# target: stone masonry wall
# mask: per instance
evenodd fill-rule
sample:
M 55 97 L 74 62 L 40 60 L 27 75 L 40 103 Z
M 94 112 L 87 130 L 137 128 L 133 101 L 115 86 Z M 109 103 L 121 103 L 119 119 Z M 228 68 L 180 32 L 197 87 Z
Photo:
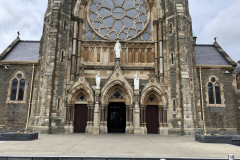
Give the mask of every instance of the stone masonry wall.
M 0 112 L 1 114 L 0 119 L 0 123 L 1 127 L 0 129 L 0 133 L 12 131 L 23 131 L 25 128 L 26 123 L 27 119 L 28 107 L 29 97 L 31 85 L 32 67 L 30 66 L 25 66 L 19 65 L 17 66 L 9 66 L 9 69 L 7 70 L 2 67 L 0 69 L 0 80 Z M 26 103 L 6 103 L 8 94 L 9 84 L 10 79 L 12 78 L 17 71 L 22 71 L 25 75 L 27 86 Z
M 225 74 L 225 71 L 220 69 L 216 70 L 211 70 L 207 69 L 209 70 L 202 70 L 203 95 L 204 108 L 205 112 L 205 118 L 206 130 L 211 133 L 214 132 L 224 134 L 234 134 L 236 133 L 237 123 L 237 114 L 239 109 L 239 105 L 237 99 L 237 95 L 234 88 L 232 84 L 234 80 L 232 74 Z M 222 86 L 223 84 L 223 88 L 225 103 L 224 101 L 225 107 L 211 106 L 207 106 L 206 89 L 207 83 L 208 85 L 208 80 L 210 75 L 214 75 L 219 78 Z M 198 71 L 198 77 L 199 75 L 199 69 Z

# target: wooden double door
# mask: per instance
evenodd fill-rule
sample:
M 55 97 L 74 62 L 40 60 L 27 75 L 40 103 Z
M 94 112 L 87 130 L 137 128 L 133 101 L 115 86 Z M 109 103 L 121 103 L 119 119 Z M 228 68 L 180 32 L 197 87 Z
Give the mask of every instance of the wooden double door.
M 125 133 L 126 123 L 126 110 L 125 103 L 109 103 L 108 110 L 108 123 L 107 121 L 108 131 L 110 133 Z
M 87 115 L 88 111 L 87 104 L 78 104 L 80 105 L 75 105 L 75 109 L 74 122 L 74 132 L 77 133 L 85 133 L 86 128 L 87 124 L 87 117 L 88 113 Z
M 151 134 L 158 134 L 159 123 L 158 112 L 158 106 L 150 105 L 148 107 L 147 105 L 146 112 L 146 122 L 147 132 Z

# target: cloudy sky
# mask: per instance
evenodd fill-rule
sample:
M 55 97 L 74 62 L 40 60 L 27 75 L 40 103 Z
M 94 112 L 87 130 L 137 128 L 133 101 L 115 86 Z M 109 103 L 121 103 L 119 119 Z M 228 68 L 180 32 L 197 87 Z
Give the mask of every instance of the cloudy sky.
M 191 15 L 193 20 L 193 29 L 196 36 L 198 37 L 197 42 L 199 44 L 213 44 L 214 40 L 214 37 L 217 37 L 217 41 L 222 47 L 230 56 L 234 61 L 240 60 L 240 0 L 189 0 L 190 6 L 189 6 Z M 17 36 L 17 31 L 20 31 L 20 36 L 21 40 L 40 40 L 41 34 L 42 34 L 43 18 L 47 5 L 47 0 L 0 0 L 0 54 Z

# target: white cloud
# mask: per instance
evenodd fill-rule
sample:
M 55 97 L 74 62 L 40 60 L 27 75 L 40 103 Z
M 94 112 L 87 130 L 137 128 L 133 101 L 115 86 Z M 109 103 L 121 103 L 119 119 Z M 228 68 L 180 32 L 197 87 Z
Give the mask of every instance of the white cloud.
M 240 60 L 240 29 L 239 31 L 240 25 L 240 0 L 210 0 L 212 1 L 206 0 L 200 0 L 202 1 L 194 0 L 190 0 L 190 8 L 193 21 L 193 30 L 198 38 L 197 43 L 204 44 L 213 44 L 214 40 L 213 41 L 214 37 L 217 37 L 217 40 L 220 45 L 229 55 L 234 61 Z
M 14 0 L 8 1 L 0 0 L 0 33 L 1 37 L 0 46 L 0 54 L 17 36 L 17 31 L 20 31 L 20 38 L 23 40 L 40 40 L 42 33 L 44 14 L 47 7 L 47 0 L 36 0 L 32 1 L 26 0 Z
M 193 29 L 194 33 L 198 36 L 197 42 L 201 44 L 213 44 L 213 37 L 218 37 L 218 42 L 222 47 L 230 56 L 235 62 L 240 59 L 240 38 L 240 0 L 189 0 L 190 8 L 189 6 L 193 21 Z M 1 38 L 0 43 L 0 54 L 17 36 L 17 31 L 21 32 L 20 38 L 23 40 L 40 40 L 42 33 L 43 22 L 44 18 L 44 14 L 47 7 L 47 0 L 36 0 L 32 1 L 28 0 L 0 0 L 0 34 Z

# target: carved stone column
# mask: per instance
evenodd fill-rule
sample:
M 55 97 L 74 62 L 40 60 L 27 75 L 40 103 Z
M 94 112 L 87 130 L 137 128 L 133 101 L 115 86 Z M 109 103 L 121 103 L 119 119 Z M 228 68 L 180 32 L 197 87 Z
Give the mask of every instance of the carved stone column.
M 100 109 L 99 105 L 100 99 L 100 89 L 96 89 L 95 92 L 95 102 L 94 117 L 94 123 L 93 130 L 93 134 L 99 134 L 99 127 L 100 121 L 99 123 L 100 116 L 99 118 L 100 113 L 99 115 Z
M 164 135 L 168 135 L 168 129 L 167 116 L 167 108 L 168 110 L 167 106 L 163 106 L 163 121 L 164 129 L 163 133 Z
M 160 134 L 164 134 L 164 129 L 163 116 L 163 106 L 159 106 L 159 110 L 158 108 L 159 114 L 159 132 Z
M 69 104 L 67 104 L 66 109 L 65 123 L 64 130 L 65 128 L 65 133 L 70 133 L 70 111 L 71 105 Z
M 129 132 L 127 133 L 132 134 L 134 133 L 133 120 L 133 105 L 128 106 L 130 107 L 129 110 Z
M 139 101 L 139 90 L 134 90 L 135 99 L 134 112 L 134 121 L 133 119 L 134 125 L 134 134 L 141 134 L 140 125 L 140 116 Z
M 107 123 L 108 119 L 108 106 L 105 105 L 104 108 L 105 112 L 104 117 L 104 133 L 108 133 Z
M 144 124 L 143 122 L 144 130 L 144 134 L 147 134 L 146 119 L 146 107 L 148 106 L 144 106 L 143 109 L 143 120 Z
M 73 103 L 70 108 L 70 126 L 69 131 L 70 133 L 74 133 L 74 120 L 75 110 L 75 106 Z
M 155 75 L 158 75 L 158 37 L 157 39 L 158 35 L 158 31 L 157 33 L 158 27 L 158 21 L 154 21 L 153 24 L 155 32 L 154 37 L 155 48 L 154 46 L 155 50 L 155 58 L 154 56 L 155 60 Z
M 163 21 L 164 20 L 160 19 L 158 21 L 158 38 L 159 54 L 159 68 L 160 82 L 163 82 L 164 74 L 164 63 L 163 48 L 163 34 L 162 36 L 163 30 L 162 32 L 163 24 L 162 26 Z
M 105 133 L 104 125 L 105 115 L 105 105 L 101 105 L 101 110 L 100 123 L 100 133 Z
M 71 81 L 73 82 L 75 81 L 76 69 L 76 63 L 77 65 L 76 60 L 77 53 L 76 55 L 77 50 L 77 46 L 78 34 L 78 21 L 76 17 L 74 20 L 74 28 L 73 37 L 73 41 L 71 60 Z
M 94 105 L 88 105 L 88 119 L 87 124 L 86 133 L 92 133 L 93 127 L 93 123 L 92 116 L 93 118 L 92 114 L 92 111 L 94 107 Z
M 145 133 L 146 129 L 146 125 L 145 121 L 144 116 L 145 105 L 141 105 L 140 110 L 140 126 L 141 134 L 145 134 L 146 132 Z
M 79 26 L 78 31 L 78 39 L 77 54 L 77 75 L 81 74 L 80 73 L 80 69 L 81 59 L 81 49 L 82 35 L 82 31 L 83 19 L 78 19 L 78 28 Z
M 129 111 L 130 113 L 130 109 L 129 105 L 126 105 L 126 124 L 125 133 L 129 133 L 130 121 L 130 116 Z

